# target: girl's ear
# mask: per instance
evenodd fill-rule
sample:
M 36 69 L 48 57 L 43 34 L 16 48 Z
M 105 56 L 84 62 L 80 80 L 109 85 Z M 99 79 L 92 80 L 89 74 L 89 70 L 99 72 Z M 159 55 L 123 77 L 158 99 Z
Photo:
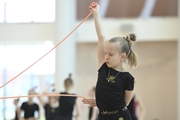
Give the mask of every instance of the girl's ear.
M 122 53 L 121 58 L 120 60 L 123 61 L 125 61 L 126 57 L 126 54 L 124 53 Z

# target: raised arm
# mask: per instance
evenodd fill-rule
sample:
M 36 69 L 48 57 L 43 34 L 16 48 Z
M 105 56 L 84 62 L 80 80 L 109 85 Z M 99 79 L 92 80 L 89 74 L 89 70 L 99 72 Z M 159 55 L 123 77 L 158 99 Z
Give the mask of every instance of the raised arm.
M 104 53 L 105 37 L 103 31 L 102 26 L 100 22 L 99 6 L 97 3 L 94 2 L 93 1 L 89 7 L 90 11 L 93 13 L 95 26 L 96 31 L 98 39 L 98 49 L 97 53 L 98 57 L 98 67 L 100 68 L 104 62 Z
M 37 97 L 41 105 L 44 107 L 46 103 L 42 98 L 42 97 L 39 96 Z M 32 89 L 32 93 L 35 95 L 38 95 L 38 93 L 33 90 Z
M 42 98 L 43 97 L 38 96 L 38 99 L 40 103 L 43 107 L 47 104 L 46 103 Z
M 50 88 L 53 87 L 53 89 L 55 85 L 54 84 L 53 82 L 52 84 L 50 84 L 45 90 L 44 88 L 43 94 L 48 94 L 53 92 L 54 94 L 54 90 L 52 91 L 50 91 Z

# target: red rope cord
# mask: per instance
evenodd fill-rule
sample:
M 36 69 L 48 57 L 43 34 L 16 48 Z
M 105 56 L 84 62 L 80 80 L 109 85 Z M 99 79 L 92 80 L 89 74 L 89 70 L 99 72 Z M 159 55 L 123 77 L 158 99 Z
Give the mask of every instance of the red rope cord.
M 35 95 L 21 96 L 12 96 L 0 97 L 0 99 L 4 99 L 17 98 L 26 98 L 29 97 L 27 98 L 32 97 L 36 97 L 49 96 L 61 96 L 74 97 L 79 97 L 83 99 L 87 99 L 83 96 L 78 95 L 66 94 L 37 94 L 39 95 Z
M 53 50 L 57 47 L 71 35 L 85 20 L 87 20 L 92 13 L 93 12 L 90 12 L 76 27 L 63 39 L 58 43 L 50 50 L 45 54 L 33 63 L 28 67 L 21 72 L 17 75 L 1 86 L 0 85 L 0 89 L 5 86 L 9 83 L 11 82 L 19 76 L 30 68 L 35 64 L 38 62 Z

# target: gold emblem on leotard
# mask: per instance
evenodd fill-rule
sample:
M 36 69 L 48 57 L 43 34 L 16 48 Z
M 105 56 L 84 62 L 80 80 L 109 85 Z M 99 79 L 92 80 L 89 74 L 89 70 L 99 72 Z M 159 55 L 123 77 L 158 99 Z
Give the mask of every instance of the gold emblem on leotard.
M 119 120 L 124 120 L 123 117 L 120 117 Z
M 114 84 L 115 80 L 115 77 L 113 76 L 109 76 L 109 78 L 105 78 L 109 81 L 107 82 L 113 82 Z
M 108 78 L 105 79 L 109 81 L 108 82 L 116 83 L 115 82 L 115 78 L 120 74 L 120 70 L 116 75 L 117 76 L 114 76 L 110 75 L 110 70 L 109 68 L 108 74 Z

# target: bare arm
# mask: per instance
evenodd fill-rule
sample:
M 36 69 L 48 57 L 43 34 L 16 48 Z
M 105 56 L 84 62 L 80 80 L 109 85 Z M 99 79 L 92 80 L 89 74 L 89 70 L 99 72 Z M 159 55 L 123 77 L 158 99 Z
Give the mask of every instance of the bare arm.
M 100 68 L 104 62 L 104 52 L 105 38 L 103 31 L 102 26 L 100 22 L 99 7 L 99 5 L 97 3 L 93 2 L 92 2 L 90 6 L 91 7 L 89 7 L 93 14 L 94 18 L 95 27 L 98 39 L 98 53 L 97 51 L 98 59 L 98 67 Z
M 46 106 L 44 105 L 46 104 L 42 98 L 42 97 L 39 96 L 37 97 L 39 101 L 42 106 Z M 38 95 L 38 93 L 33 90 L 33 94 L 36 95 Z
M 21 109 L 18 107 L 16 107 L 17 112 L 17 116 L 19 120 L 22 120 L 21 115 Z
M 44 107 L 46 103 L 44 101 L 42 98 L 43 97 L 38 97 L 38 99 L 41 105 Z
M 52 84 L 50 84 L 43 92 L 43 94 L 47 94 L 48 93 L 49 94 L 50 93 L 49 91 L 51 87 L 54 87 L 54 83 Z M 55 92 L 56 91 L 51 91 L 51 92 Z
M 96 105 L 96 100 L 94 99 L 84 99 L 81 101 L 85 104 L 88 104 L 89 105 L 88 108 L 93 107 L 97 106 Z
M 39 120 L 40 118 L 40 111 L 38 111 L 38 115 L 37 119 Z
M 128 106 L 132 98 L 133 92 L 134 91 L 131 91 L 125 90 L 125 94 L 124 98 L 126 103 L 126 106 Z
M 21 112 L 23 111 L 20 107 L 18 110 L 18 116 L 19 120 L 24 120 L 24 117 L 21 116 Z
M 138 107 L 140 111 L 138 116 L 138 120 L 144 120 L 145 112 L 145 108 L 142 100 L 140 96 L 138 95 L 135 96 L 135 100 L 138 104 Z
M 49 94 L 49 89 L 52 87 L 54 87 L 54 83 L 50 85 L 43 91 L 43 94 Z M 41 98 L 43 97 L 38 96 L 38 99 L 41 105 L 44 106 L 46 105 L 46 102 Z M 37 96 L 38 92 L 37 94 L 34 90 L 34 94 L 36 94 Z
M 79 114 L 80 116 L 79 112 L 79 108 L 78 99 L 76 99 L 75 108 L 76 108 L 76 112 L 75 119 L 78 120 Z
M 34 119 L 35 120 L 39 120 L 40 118 L 40 109 L 38 104 L 36 104 L 37 108 L 36 109 L 38 116 L 37 114 L 37 118 L 33 117 Z M 32 118 L 32 120 L 33 120 L 33 119 Z

